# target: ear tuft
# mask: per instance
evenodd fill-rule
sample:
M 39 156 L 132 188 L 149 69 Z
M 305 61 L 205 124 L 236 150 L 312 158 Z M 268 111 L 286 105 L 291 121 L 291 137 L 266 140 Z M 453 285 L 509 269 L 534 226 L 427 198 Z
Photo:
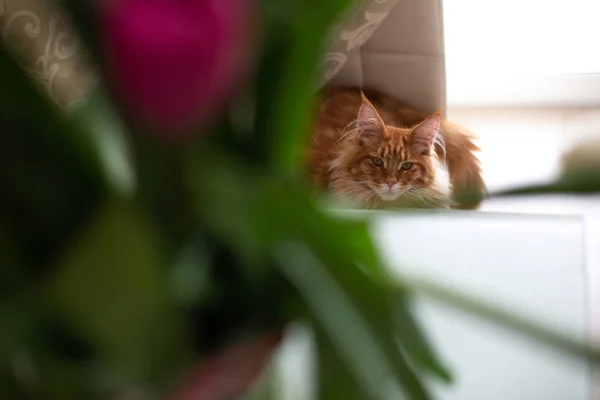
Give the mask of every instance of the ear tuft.
M 383 122 L 372 103 L 367 99 L 362 91 L 361 92 L 362 104 L 358 112 L 357 121 L 360 135 L 370 137 L 383 134 L 385 131 Z
M 418 146 L 423 151 L 429 151 L 434 142 L 435 138 L 439 131 L 441 124 L 442 120 L 440 115 L 437 113 L 432 115 L 419 124 L 413 128 L 411 133 L 413 145 Z

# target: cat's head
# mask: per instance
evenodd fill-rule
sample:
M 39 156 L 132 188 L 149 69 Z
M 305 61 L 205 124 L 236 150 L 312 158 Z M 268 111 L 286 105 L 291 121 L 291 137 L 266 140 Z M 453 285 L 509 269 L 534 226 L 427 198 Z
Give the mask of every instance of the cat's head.
M 436 143 L 443 145 L 440 133 L 441 116 L 436 113 L 412 128 L 399 128 L 385 125 L 375 107 L 362 95 L 363 101 L 358 113 L 356 121 L 348 127 L 341 139 L 340 154 L 332 164 L 332 178 L 331 187 L 336 194 L 360 204 L 395 201 L 402 197 L 426 204 L 435 200 L 446 200 L 449 195 L 449 183 L 447 174 L 439 161 L 434 147 Z

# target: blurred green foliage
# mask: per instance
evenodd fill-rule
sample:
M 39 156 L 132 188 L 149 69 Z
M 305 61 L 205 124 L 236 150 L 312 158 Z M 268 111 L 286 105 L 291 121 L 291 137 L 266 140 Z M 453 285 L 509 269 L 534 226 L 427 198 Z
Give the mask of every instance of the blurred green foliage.
M 336 219 L 314 205 L 303 177 L 302 151 L 308 129 L 317 59 L 327 30 L 349 1 L 343 0 L 324 2 L 262 0 L 261 5 L 264 36 L 255 77 L 232 103 L 230 112 L 194 140 L 181 145 L 162 143 L 129 125 L 104 89 L 99 87 L 92 100 L 69 117 L 58 112 L 36 89 L 4 49 L 0 50 L 0 327 L 0 399 L 80 399 L 109 398 L 139 384 L 162 398 L 176 386 L 186 370 L 237 339 L 281 327 L 294 320 L 308 321 L 317 334 L 320 399 L 384 399 L 395 393 L 408 399 L 430 399 L 422 379 L 425 372 L 449 382 L 451 376 L 430 346 L 411 312 L 409 291 L 390 282 L 363 221 Z M 102 71 L 102 61 L 95 36 L 92 2 L 63 1 Z

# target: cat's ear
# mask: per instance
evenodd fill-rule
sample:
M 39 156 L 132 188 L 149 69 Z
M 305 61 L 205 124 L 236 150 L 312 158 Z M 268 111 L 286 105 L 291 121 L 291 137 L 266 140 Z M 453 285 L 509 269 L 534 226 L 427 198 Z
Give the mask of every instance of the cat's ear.
M 383 121 L 375 108 L 369 100 L 365 96 L 361 90 L 361 95 L 362 103 L 358 113 L 357 120 L 359 131 L 359 135 L 364 138 L 368 138 L 380 136 L 385 136 L 386 131 Z
M 416 148 L 415 150 L 419 152 L 428 152 L 430 151 L 435 139 L 439 132 L 442 120 L 440 114 L 437 113 L 432 115 L 416 126 L 411 131 L 411 144 Z

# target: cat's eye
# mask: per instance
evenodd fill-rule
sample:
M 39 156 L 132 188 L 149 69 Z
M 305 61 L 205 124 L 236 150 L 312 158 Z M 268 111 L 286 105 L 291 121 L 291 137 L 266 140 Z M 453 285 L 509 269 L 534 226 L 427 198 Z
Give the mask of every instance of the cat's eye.
M 380 158 L 375 157 L 371 159 L 373 163 L 376 167 L 382 167 L 384 165 L 384 161 Z
M 409 170 L 413 167 L 413 163 L 411 162 L 405 162 L 401 164 L 400 168 L 403 170 Z

